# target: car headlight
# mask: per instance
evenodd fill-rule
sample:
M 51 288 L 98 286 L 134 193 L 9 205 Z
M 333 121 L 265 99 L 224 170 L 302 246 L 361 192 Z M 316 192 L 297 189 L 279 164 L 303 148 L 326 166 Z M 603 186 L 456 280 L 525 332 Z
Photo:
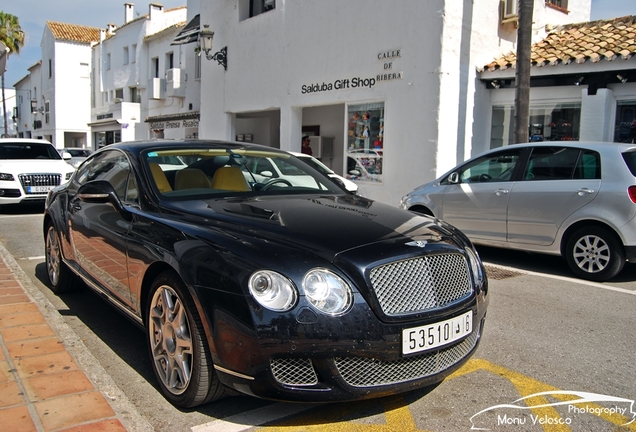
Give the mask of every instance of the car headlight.
M 259 304 L 268 309 L 279 312 L 283 312 L 289 310 L 295 305 L 297 297 L 297 293 L 296 289 L 290 281 L 282 275 L 273 271 L 265 270 L 261 270 L 253 273 L 249 280 L 248 285 L 250 292 Z
M 14 178 L 12 174 L 8 173 L 0 173 L 0 180 L 5 181 L 14 181 Z
M 476 286 L 480 285 L 484 282 L 485 274 L 484 276 L 483 266 L 481 265 L 481 261 L 477 252 L 471 248 L 467 247 L 466 250 L 469 259 L 469 263 L 471 268 L 474 282 Z
M 309 302 L 319 311 L 328 315 L 335 316 L 341 315 L 347 312 L 351 306 L 353 297 L 351 289 L 347 283 L 337 275 L 330 271 L 325 269 L 313 269 L 304 276 L 302 284 L 304 292 Z

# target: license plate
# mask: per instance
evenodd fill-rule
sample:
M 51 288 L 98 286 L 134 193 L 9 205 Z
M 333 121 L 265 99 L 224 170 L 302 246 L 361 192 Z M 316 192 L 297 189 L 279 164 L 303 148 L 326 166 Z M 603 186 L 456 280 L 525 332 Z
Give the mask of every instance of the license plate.
M 473 316 L 472 311 L 451 319 L 436 323 L 418 327 L 406 329 L 402 330 L 402 350 L 403 354 L 409 354 L 432 349 L 449 344 L 466 336 L 472 332 L 472 326 Z
M 28 186 L 27 189 L 27 193 L 46 193 L 53 189 L 55 187 L 53 186 Z

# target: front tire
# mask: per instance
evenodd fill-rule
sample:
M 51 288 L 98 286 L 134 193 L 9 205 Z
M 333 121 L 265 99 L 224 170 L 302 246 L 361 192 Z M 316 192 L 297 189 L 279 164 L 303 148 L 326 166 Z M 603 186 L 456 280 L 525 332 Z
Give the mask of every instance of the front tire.
M 146 320 L 150 355 L 154 372 L 163 395 L 174 405 L 183 408 L 191 408 L 220 398 L 225 395 L 225 389 L 217 377 L 204 333 L 201 321 L 193 301 L 183 283 L 171 272 L 163 272 L 153 282 L 146 310 Z
M 62 254 L 60 245 L 59 234 L 51 222 L 47 227 L 46 231 L 45 246 L 45 261 L 49 285 L 52 291 L 57 294 L 73 291 L 78 288 L 80 281 L 71 271 L 62 260 Z
M 619 274 L 625 263 L 625 251 L 622 244 L 615 234 L 606 228 L 594 226 L 580 228 L 570 236 L 566 246 L 566 260 L 572 271 L 580 278 L 596 281 L 606 281 Z

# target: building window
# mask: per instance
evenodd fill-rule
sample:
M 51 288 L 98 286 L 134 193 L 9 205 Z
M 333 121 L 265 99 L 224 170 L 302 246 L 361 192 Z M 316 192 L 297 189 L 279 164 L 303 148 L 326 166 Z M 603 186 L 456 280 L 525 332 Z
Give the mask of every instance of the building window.
M 549 141 L 579 141 L 581 103 L 556 103 L 554 104 L 530 104 L 530 124 L 528 132 L 528 141 L 532 142 Z M 514 106 L 494 106 L 492 112 L 490 149 L 509 145 L 514 142 Z
M 348 179 L 369 182 L 383 182 L 384 112 L 384 102 L 358 105 L 349 105 L 348 110 L 347 160 L 346 173 Z
M 115 89 L 115 99 L 120 99 L 118 100 L 123 101 L 124 97 L 124 92 L 123 88 L 118 88 L 120 89 Z
M 111 68 L 111 54 L 109 53 L 108 52 L 105 59 L 106 63 L 106 70 L 110 70 Z
M 636 101 L 619 101 L 617 105 L 616 119 L 614 139 L 615 142 L 636 143 Z
M 275 9 L 276 0 L 239 0 L 239 22 L 244 20 L 261 14 L 268 11 Z
M 137 87 L 130 87 L 130 101 L 134 103 L 140 103 L 141 101 L 140 95 L 139 91 Z
M 166 65 L 166 71 L 170 69 L 174 68 L 174 53 L 172 52 L 166 54 L 166 62 L 165 67 Z
M 131 53 L 131 63 L 136 63 L 136 58 L 137 44 L 134 44 L 130 47 L 132 48 Z
M 159 77 L 159 59 L 155 57 L 156 58 L 151 59 L 152 68 L 151 73 L 153 74 L 152 77 L 157 78 Z
M 547 6 L 564 12 L 568 12 L 567 8 L 568 4 L 568 0 L 545 0 L 546 7 Z
M 49 59 L 48 62 L 48 77 L 51 78 L 52 78 L 52 59 Z
M 50 115 L 49 113 L 50 109 L 50 105 L 49 101 L 45 101 L 45 106 L 44 110 L 45 118 L 45 123 L 48 124 L 50 123 Z
M 129 62 L 129 49 L 127 46 L 123 48 L 123 65 L 127 65 Z
M 195 58 L 195 67 L 194 76 L 195 80 L 200 80 L 201 76 L 201 57 L 200 55 L 196 55 Z

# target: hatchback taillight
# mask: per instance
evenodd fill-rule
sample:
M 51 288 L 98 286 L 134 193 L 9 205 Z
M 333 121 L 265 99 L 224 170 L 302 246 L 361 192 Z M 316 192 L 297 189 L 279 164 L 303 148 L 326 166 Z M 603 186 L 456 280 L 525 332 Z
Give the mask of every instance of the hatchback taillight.
M 636 186 L 632 186 L 628 187 L 628 194 L 632 202 L 636 203 Z

